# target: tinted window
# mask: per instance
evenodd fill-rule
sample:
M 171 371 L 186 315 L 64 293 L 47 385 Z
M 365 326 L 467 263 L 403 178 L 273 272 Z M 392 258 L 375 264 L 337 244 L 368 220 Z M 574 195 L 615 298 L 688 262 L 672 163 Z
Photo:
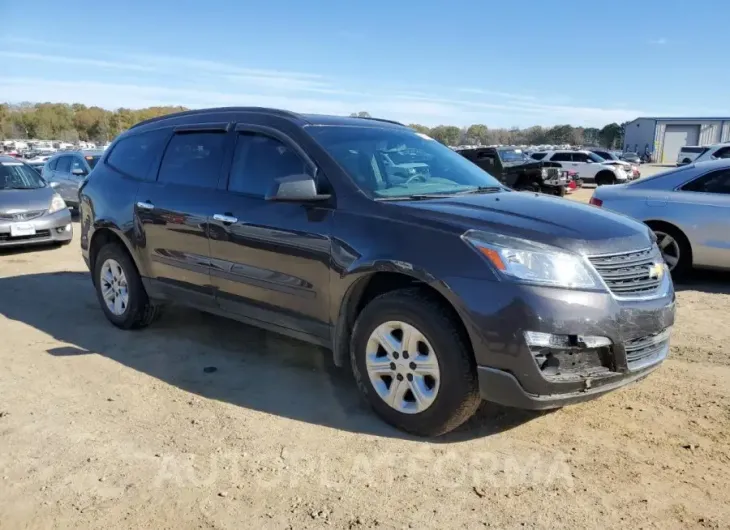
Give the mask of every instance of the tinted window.
M 224 144 L 227 136 L 224 132 L 195 132 L 193 133 L 179 133 L 173 136 L 164 154 L 158 176 L 158 181 L 183 185 L 212 188 L 216 187 L 223 159 Z
M 719 170 L 714 171 L 696 179 L 688 184 L 684 185 L 682 189 L 686 191 L 710 193 L 725 194 L 730 194 L 730 169 Z
M 593 151 L 595 154 L 606 160 L 608 160 L 612 159 L 612 157 L 608 152 L 598 151 Z
M 71 158 L 70 156 L 63 156 L 58 159 L 56 170 L 60 172 L 68 173 L 70 172 Z
M 86 162 L 91 169 L 94 169 L 100 158 L 101 157 L 97 155 L 91 156 L 93 155 L 88 155 L 84 157 L 84 158 Z
M 571 153 L 554 153 L 550 160 L 552 161 L 559 162 L 568 162 L 572 161 L 572 158 Z
M 718 159 L 723 159 L 730 158 L 730 147 L 724 147 L 715 152 L 713 156 Z
M 303 160 L 290 148 L 275 138 L 255 133 L 243 133 L 238 135 L 233 162 L 230 172 L 228 190 L 264 197 L 270 191 L 276 179 L 288 176 L 307 173 L 307 167 Z
M 37 172 L 21 162 L 0 162 L 0 190 L 16 189 L 29 189 L 44 188 L 46 184 Z
M 704 149 L 705 148 L 699 147 L 682 147 L 680 152 L 687 153 L 701 153 Z
M 54 170 L 56 169 L 59 158 L 55 158 L 49 162 L 48 166 L 50 170 Z
M 106 159 L 106 163 L 121 172 L 129 176 L 140 179 L 147 178 L 152 165 L 161 151 L 169 133 L 165 130 L 156 130 L 123 138 L 115 144 L 111 153 Z
M 534 153 L 530 155 L 531 157 L 532 158 L 536 160 L 542 160 L 546 155 L 546 153 Z

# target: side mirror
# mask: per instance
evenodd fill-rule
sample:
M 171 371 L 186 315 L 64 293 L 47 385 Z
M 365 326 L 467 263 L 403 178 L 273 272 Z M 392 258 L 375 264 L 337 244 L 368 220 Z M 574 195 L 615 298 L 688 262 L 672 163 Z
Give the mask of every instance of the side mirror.
M 280 178 L 276 180 L 269 194 L 266 195 L 266 200 L 279 201 L 299 201 L 303 202 L 310 201 L 320 201 L 330 199 L 330 194 L 318 194 L 314 178 L 309 175 L 303 174 L 299 174 Z
M 59 186 L 59 183 L 55 181 L 52 181 L 48 183 L 50 187 L 55 189 L 56 188 Z
M 71 174 L 77 176 L 84 176 L 88 173 L 83 169 L 79 168 L 74 168 L 73 170 L 72 168 Z

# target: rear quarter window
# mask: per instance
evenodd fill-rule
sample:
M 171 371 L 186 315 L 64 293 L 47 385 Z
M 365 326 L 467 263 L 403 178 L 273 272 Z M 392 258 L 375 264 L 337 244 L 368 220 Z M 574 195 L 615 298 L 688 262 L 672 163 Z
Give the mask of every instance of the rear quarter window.
M 126 137 L 121 139 L 113 146 L 112 150 L 106 158 L 105 163 L 125 175 L 136 179 L 145 180 L 153 179 L 154 175 L 152 171 L 153 166 L 160 156 L 169 136 L 169 129 L 159 129 Z

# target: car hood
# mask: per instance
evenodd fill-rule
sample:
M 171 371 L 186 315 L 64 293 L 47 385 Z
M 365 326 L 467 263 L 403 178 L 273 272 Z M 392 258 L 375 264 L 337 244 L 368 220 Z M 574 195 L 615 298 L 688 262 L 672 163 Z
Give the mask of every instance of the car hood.
M 516 168 L 521 170 L 524 169 L 539 169 L 543 167 L 561 167 L 560 164 L 548 161 L 524 160 L 526 161 L 503 162 L 503 166 L 508 169 Z
M 18 213 L 26 211 L 45 210 L 49 208 L 55 191 L 49 187 L 27 190 L 14 190 L 0 189 L 0 213 Z
M 562 198 L 523 192 L 502 192 L 498 193 L 465 195 L 438 199 L 390 203 L 405 208 L 408 213 L 416 217 L 419 224 L 464 231 L 474 229 L 516 237 L 551 245 L 582 254 L 591 255 L 623 252 L 646 248 L 652 245 L 648 228 L 643 224 L 625 216 Z

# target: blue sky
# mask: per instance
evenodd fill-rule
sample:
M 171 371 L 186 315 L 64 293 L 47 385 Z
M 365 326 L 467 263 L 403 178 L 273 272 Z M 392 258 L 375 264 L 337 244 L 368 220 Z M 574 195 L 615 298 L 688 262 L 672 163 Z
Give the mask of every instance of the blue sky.
M 64 101 L 111 108 L 174 104 L 195 107 L 230 105 L 263 105 L 298 111 L 343 114 L 364 110 L 378 116 L 430 125 L 483 123 L 493 127 L 570 124 L 592 126 L 632 119 L 639 115 L 730 115 L 730 71 L 727 67 L 727 25 L 730 3 L 718 0 L 700 3 L 683 0 L 641 0 L 592 3 L 571 0 L 504 2 L 482 0 L 254 1 L 126 0 L 121 2 L 37 0 L 30 3 L 3 1 L 0 40 L 0 101 Z

